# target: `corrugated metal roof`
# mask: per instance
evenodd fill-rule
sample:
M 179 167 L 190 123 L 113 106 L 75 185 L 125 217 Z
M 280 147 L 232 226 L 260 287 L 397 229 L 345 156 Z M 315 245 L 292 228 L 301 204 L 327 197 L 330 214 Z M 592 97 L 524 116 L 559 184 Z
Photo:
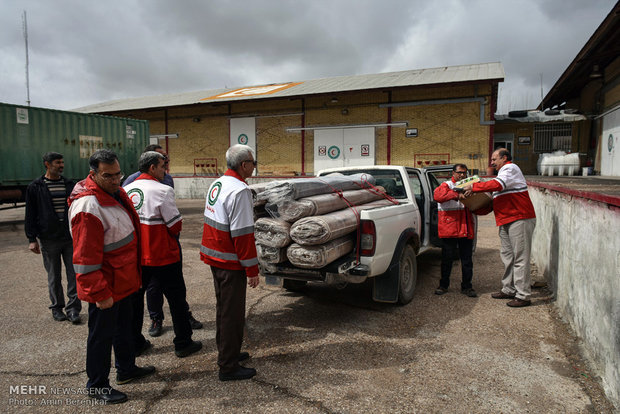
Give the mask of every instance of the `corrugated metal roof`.
M 288 97 L 375 89 L 463 82 L 490 80 L 503 81 L 505 75 L 503 65 L 499 62 L 413 70 L 375 74 L 336 77 L 294 82 L 285 82 L 273 85 L 282 87 L 272 92 L 257 94 L 250 94 L 231 96 L 237 91 L 261 87 L 269 90 L 270 85 L 262 85 L 243 88 L 231 88 L 174 94 L 115 100 L 73 109 L 78 112 L 99 113 L 127 110 L 164 107 L 204 103 L 227 102 L 252 99 Z M 220 97 L 229 92 L 229 96 Z

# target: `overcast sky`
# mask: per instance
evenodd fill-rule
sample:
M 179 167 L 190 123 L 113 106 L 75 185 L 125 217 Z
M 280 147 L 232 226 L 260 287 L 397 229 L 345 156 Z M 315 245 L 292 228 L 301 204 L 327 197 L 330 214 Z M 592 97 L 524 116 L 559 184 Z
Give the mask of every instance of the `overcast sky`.
M 505 69 L 505 80 L 500 86 L 498 112 L 535 108 L 541 100 L 541 73 L 543 94 L 547 93 L 613 7 L 616 0 L 339 0 L 104 0 L 0 0 L 0 103 L 27 104 L 26 57 L 22 23 L 23 10 L 27 12 L 29 56 L 30 99 L 32 106 L 62 109 L 70 109 L 115 99 L 332 77 L 501 61 Z

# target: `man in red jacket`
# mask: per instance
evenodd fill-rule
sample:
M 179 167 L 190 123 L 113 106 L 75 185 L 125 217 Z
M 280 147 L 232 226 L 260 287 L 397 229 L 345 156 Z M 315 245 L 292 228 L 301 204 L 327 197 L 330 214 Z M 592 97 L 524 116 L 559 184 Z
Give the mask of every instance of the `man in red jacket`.
M 434 190 L 434 200 L 438 202 L 438 234 L 442 241 L 442 253 L 440 286 L 436 289 L 435 294 L 440 295 L 447 293 L 450 282 L 450 276 L 454 257 L 458 249 L 461 262 L 462 275 L 461 292 L 469 297 L 476 297 L 477 293 L 472 287 L 473 266 L 472 253 L 476 225 L 474 216 L 459 200 L 465 196 L 454 191 L 455 183 L 467 177 L 467 166 L 463 164 L 455 164 L 453 168 L 451 180 L 445 181 Z
M 256 165 L 252 149 L 245 145 L 234 145 L 225 153 L 228 169 L 224 175 L 212 183 L 207 194 L 204 216 L 203 235 L 200 256 L 205 263 L 211 266 L 216 296 L 216 340 L 218 351 L 219 380 L 223 381 L 248 379 L 256 375 L 256 369 L 240 366 L 239 362 L 250 357 L 247 352 L 240 353 L 242 343 L 245 318 L 246 284 L 253 288 L 259 284 L 257 251 L 255 245 L 252 193 L 244 179 L 251 176 Z
M 519 167 L 512 162 L 512 158 L 509 151 L 504 148 L 499 148 L 492 154 L 491 165 L 498 171 L 497 176 L 491 181 L 476 183 L 464 189 L 466 197 L 473 192 L 493 192 L 493 208 L 501 242 L 500 255 L 505 268 L 504 274 L 502 278 L 502 290 L 491 295 L 496 299 L 513 299 L 506 304 L 511 307 L 522 307 L 531 305 L 530 297 L 531 291 L 530 256 L 532 236 L 536 222 L 535 211 L 528 192 L 526 181 Z
M 135 366 L 135 354 L 132 341 L 132 302 L 130 297 L 140 286 L 139 218 L 125 192 L 120 186 L 122 175 L 116 154 L 109 150 L 98 150 L 89 158 L 90 170 L 88 177 L 77 184 L 69 198 L 69 212 L 70 228 L 73 239 L 73 260 L 76 276 L 78 298 L 89 303 L 89 331 L 87 343 L 86 370 L 88 377 L 87 387 L 90 397 L 112 404 L 126 402 L 127 395 L 111 387 L 109 381 L 112 346 L 114 350 L 118 385 L 153 373 L 156 369 L 152 366 L 140 367 Z
M 186 288 L 183 276 L 180 249 L 177 239 L 182 229 L 182 217 L 176 205 L 174 189 L 163 183 L 165 171 L 165 156 L 155 151 L 147 151 L 142 154 L 139 160 L 139 170 L 141 174 L 131 183 L 123 187 L 139 215 L 141 234 L 141 259 L 143 288 L 134 296 L 134 347 L 143 347 L 146 341 L 142 333 L 144 309 L 144 295 L 151 283 L 156 283 L 168 300 L 175 336 L 173 341 L 176 357 L 185 357 L 202 349 L 202 342 L 192 340 L 192 332 L 186 299 Z

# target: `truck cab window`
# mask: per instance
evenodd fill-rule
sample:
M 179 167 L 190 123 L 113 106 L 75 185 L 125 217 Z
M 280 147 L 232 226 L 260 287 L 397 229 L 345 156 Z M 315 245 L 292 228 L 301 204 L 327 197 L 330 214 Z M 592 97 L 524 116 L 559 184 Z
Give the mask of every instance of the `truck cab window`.
M 442 171 L 438 171 L 436 172 L 432 172 L 428 173 L 429 183 L 431 187 L 431 193 L 443 182 L 447 180 L 451 179 L 451 172 Z
M 414 193 L 415 199 L 419 209 L 422 216 L 424 212 L 424 195 L 423 190 L 419 176 L 416 174 L 412 174 L 410 173 L 408 177 L 410 186 Z
M 375 185 L 383 187 L 388 195 L 396 199 L 405 199 L 407 196 L 404 184 L 399 171 L 395 170 L 377 170 L 370 169 L 362 172 L 372 175 L 375 179 Z M 348 175 L 361 173 L 362 171 L 355 170 L 351 171 L 346 171 L 342 173 Z

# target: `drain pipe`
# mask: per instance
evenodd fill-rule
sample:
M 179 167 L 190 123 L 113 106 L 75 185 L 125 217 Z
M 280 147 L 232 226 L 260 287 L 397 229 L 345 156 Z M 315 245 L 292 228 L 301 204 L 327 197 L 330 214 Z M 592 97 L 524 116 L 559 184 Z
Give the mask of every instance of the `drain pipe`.
M 392 121 L 392 108 L 391 106 L 387 108 L 387 125 L 388 123 L 387 130 L 387 165 L 391 165 L 391 135 L 392 129 L 391 125 Z M 391 103 L 392 99 L 392 92 L 388 90 L 388 102 Z
M 495 84 L 492 90 L 490 108 L 490 114 L 491 122 L 489 130 L 489 150 L 487 166 L 488 168 L 490 165 L 491 159 L 494 147 L 494 125 L 495 123 L 494 119 L 494 115 L 496 108 L 496 101 L 494 97 L 497 96 L 497 89 L 499 85 Z M 483 116 L 483 113 L 480 114 Z
M 303 97 L 301 100 L 301 127 L 303 128 L 301 131 L 301 176 L 305 176 L 306 175 L 305 170 L 305 100 Z
M 165 125 L 165 135 L 166 133 L 165 142 L 165 148 L 166 154 L 169 154 L 169 150 L 168 145 L 169 141 L 168 140 L 168 132 L 169 134 L 168 127 L 168 108 L 164 109 Z
M 491 120 L 486 122 L 484 118 L 486 103 L 486 99 L 481 97 L 478 98 L 459 98 L 451 99 L 433 100 L 415 101 L 403 102 L 391 103 L 379 104 L 379 108 L 388 108 L 399 107 L 416 106 L 431 105 L 448 104 L 463 103 L 480 102 L 480 125 L 494 125 L 493 114 L 491 114 Z

